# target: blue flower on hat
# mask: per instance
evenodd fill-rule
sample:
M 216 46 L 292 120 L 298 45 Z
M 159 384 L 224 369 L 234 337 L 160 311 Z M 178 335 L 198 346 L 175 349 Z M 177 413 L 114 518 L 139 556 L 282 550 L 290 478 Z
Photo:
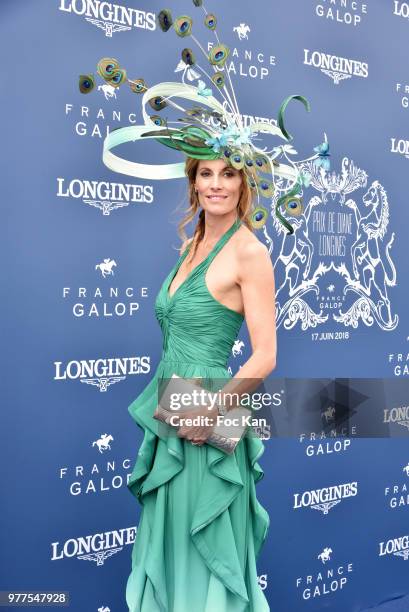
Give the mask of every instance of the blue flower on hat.
M 228 144 L 228 140 L 226 135 L 222 133 L 218 133 L 215 137 L 210 138 L 205 141 L 205 144 L 209 145 L 216 153 L 219 153 L 220 149 Z
M 230 125 L 222 131 L 215 134 L 215 136 L 206 140 L 205 143 L 210 146 L 217 154 L 221 148 L 227 145 L 240 146 L 251 143 L 251 131 L 248 127 L 241 130 L 234 125 Z

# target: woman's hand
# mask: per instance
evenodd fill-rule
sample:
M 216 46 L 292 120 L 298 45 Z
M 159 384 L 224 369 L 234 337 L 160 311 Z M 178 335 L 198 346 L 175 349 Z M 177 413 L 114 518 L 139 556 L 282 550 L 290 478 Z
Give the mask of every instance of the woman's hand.
M 206 406 L 199 409 L 183 412 L 183 416 L 180 416 L 181 420 L 190 419 L 198 419 L 199 416 L 200 424 L 198 425 L 189 425 L 182 424 L 178 430 L 178 436 L 186 439 L 199 446 L 204 444 L 212 432 L 216 422 L 217 410 L 213 408 L 209 410 Z

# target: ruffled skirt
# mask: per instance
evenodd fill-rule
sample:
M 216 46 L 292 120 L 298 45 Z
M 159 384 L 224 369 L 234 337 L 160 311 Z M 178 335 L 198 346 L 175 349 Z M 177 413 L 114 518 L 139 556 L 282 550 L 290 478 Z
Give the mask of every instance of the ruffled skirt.
M 270 608 L 257 579 L 256 561 L 267 536 L 269 525 L 269 516 L 256 498 L 255 483 L 264 475 L 258 461 L 265 447 L 259 438 L 249 436 L 242 439 L 233 454 L 229 455 L 208 445 L 196 446 L 174 435 L 166 435 L 164 425 L 152 418 L 157 402 L 157 378 L 170 378 L 173 373 L 186 377 L 201 376 L 219 378 L 229 378 L 227 369 L 180 362 L 167 362 L 162 360 L 149 384 L 128 408 L 131 416 L 145 433 L 128 486 L 143 507 L 132 553 L 132 569 L 126 585 L 126 600 L 130 612 L 238 612 L 268 612 Z

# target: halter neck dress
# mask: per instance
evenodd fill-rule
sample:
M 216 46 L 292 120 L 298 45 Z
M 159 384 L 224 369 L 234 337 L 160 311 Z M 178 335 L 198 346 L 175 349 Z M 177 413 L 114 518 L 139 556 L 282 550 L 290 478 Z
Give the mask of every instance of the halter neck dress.
M 157 404 L 158 378 L 171 378 L 173 373 L 183 377 L 232 378 L 227 369 L 227 360 L 244 319 L 243 315 L 222 304 L 210 294 L 205 281 L 206 272 L 213 260 L 242 223 L 238 218 L 222 236 L 206 258 L 194 268 L 170 297 L 169 288 L 188 252 L 189 244 L 161 286 L 155 302 L 155 313 L 163 334 L 163 349 L 161 359 L 151 381 L 128 408 L 130 415 L 145 434 L 127 487 L 140 503 L 142 510 L 132 551 L 132 569 L 126 584 L 126 601 L 131 612 L 268 612 L 270 608 L 257 580 L 256 561 L 269 531 L 269 515 L 256 498 L 255 483 L 265 475 L 257 461 L 264 451 L 263 442 L 257 437 L 245 435 L 231 456 L 207 444 L 196 446 L 186 439 L 164 434 L 164 425 L 152 417 Z

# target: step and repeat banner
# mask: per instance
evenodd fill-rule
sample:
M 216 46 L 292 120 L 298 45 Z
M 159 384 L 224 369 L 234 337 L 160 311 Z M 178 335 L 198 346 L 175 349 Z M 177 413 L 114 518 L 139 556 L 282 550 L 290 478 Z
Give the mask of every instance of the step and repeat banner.
M 156 0 L 1 0 L 0 37 L 5 63 L 0 87 L 3 140 L 1 157 L 3 232 L 3 391 L 1 462 L 1 591 L 69 592 L 71 609 L 80 612 L 126 612 L 125 585 L 131 569 L 131 553 L 141 509 L 126 486 L 143 436 L 126 409 L 150 381 L 162 353 L 162 335 L 154 313 L 155 296 L 178 256 L 177 226 L 187 205 L 185 180 L 149 182 L 114 173 L 102 164 L 103 138 L 118 127 L 142 124 L 140 97 L 126 88 L 116 89 L 100 81 L 90 96 L 79 93 L 78 75 L 94 73 L 100 57 L 116 57 L 131 78 L 144 78 L 148 85 L 174 80 L 198 83 L 194 71 L 179 61 L 185 41 L 158 28 L 155 15 L 164 7 L 175 15 L 197 14 L 190 0 L 171 0 L 164 6 Z M 295 161 L 311 156 L 326 134 L 330 147 L 331 170 L 314 173 L 304 192 L 304 213 L 291 221 L 295 231 L 290 236 L 270 217 L 257 236 L 269 249 L 275 270 L 277 298 L 278 366 L 264 384 L 278 399 L 271 423 L 261 432 L 266 448 L 260 461 L 266 476 L 257 486 L 259 500 L 269 513 L 272 524 L 258 563 L 259 581 L 274 612 L 357 612 L 409 593 L 409 422 L 408 237 L 409 77 L 406 62 L 409 46 L 409 4 L 400 0 L 280 0 L 253 3 L 209 0 L 205 7 L 217 14 L 219 38 L 231 49 L 225 70 L 230 72 L 245 127 L 260 119 L 275 125 L 278 108 L 287 95 L 301 94 L 311 103 L 309 114 L 301 104 L 290 105 L 285 114 Z M 121 151 L 131 160 L 152 163 L 180 161 L 176 153 L 155 143 L 126 144 Z M 229 371 L 233 376 L 251 355 L 249 335 L 244 322 L 229 359 Z M 207 51 L 213 43 L 212 32 L 197 24 L 197 37 Z

